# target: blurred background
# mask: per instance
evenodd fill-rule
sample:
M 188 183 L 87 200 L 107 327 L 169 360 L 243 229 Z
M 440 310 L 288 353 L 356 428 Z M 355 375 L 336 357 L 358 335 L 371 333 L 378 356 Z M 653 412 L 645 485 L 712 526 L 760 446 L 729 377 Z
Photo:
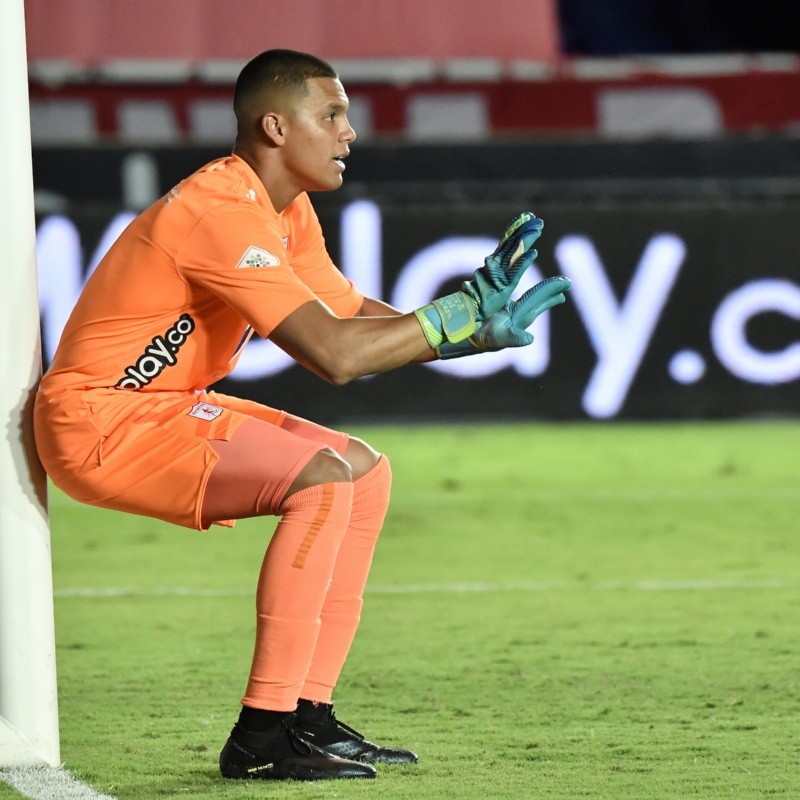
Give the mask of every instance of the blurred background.
M 793 0 L 764 0 L 760 4 L 717 0 L 405 0 L 308 0 L 295 4 L 255 0 L 25 0 L 44 357 L 47 364 L 80 288 L 106 249 L 132 217 L 205 162 L 231 152 L 235 128 L 230 102 L 234 80 L 244 63 L 263 49 L 282 47 L 310 51 L 332 62 L 345 83 L 358 136 L 341 191 L 313 196 L 332 257 L 362 289 L 407 311 L 454 287 L 482 261 L 513 214 L 528 208 L 546 220 L 536 277 L 562 273 L 574 278 L 568 305 L 537 321 L 535 344 L 522 350 L 409 368 L 334 389 L 307 373 L 266 342 L 252 341 L 233 375 L 217 387 L 324 422 L 515 419 L 699 419 L 797 416 L 800 398 L 800 97 L 800 4 Z

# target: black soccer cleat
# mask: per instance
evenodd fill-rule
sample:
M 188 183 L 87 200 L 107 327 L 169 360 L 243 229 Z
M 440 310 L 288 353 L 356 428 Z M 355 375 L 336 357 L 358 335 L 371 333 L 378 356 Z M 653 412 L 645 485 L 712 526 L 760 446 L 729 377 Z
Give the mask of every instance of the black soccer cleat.
M 362 734 L 336 719 L 332 704 L 314 704 L 301 699 L 298 709 L 298 713 L 293 725 L 293 731 L 304 740 L 331 755 L 363 763 L 405 764 L 418 762 L 418 757 L 414 752 L 405 749 L 384 747 L 366 740 Z
M 293 731 L 290 719 L 280 724 L 277 732 L 263 733 L 250 733 L 236 724 L 220 754 L 219 763 L 222 776 L 229 779 L 270 780 L 292 779 L 303 781 L 349 778 L 374 778 L 377 772 L 371 766 L 335 756 L 303 740 Z

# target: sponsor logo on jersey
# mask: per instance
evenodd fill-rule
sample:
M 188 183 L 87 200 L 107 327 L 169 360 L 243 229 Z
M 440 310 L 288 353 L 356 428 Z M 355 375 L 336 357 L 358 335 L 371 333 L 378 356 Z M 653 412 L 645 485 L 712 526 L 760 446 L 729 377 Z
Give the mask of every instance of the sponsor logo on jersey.
M 116 388 L 139 390 L 149 384 L 166 368 L 177 364 L 177 354 L 189 336 L 195 329 L 195 322 L 189 314 L 184 313 L 176 321 L 164 334 L 155 336 L 133 365 L 127 366 L 124 370 L 125 376 L 117 382 Z
M 236 269 L 247 268 L 255 268 L 280 266 L 280 259 L 268 251 L 254 246 L 250 246 L 236 265 Z
M 224 409 L 218 406 L 203 402 L 198 402 L 193 406 L 188 415 L 190 416 L 209 421 L 215 419 L 221 415 Z

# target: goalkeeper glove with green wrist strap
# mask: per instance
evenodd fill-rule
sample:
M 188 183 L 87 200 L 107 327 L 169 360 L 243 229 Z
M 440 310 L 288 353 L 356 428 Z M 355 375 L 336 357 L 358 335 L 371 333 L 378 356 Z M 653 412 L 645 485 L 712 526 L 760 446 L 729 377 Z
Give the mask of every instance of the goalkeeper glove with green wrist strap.
M 422 327 L 426 340 L 431 347 L 436 348 L 446 342 L 453 343 L 462 341 L 471 336 L 482 322 L 505 307 L 524 272 L 535 260 L 538 254 L 531 246 L 539 237 L 543 228 L 543 221 L 530 212 L 524 212 L 516 217 L 504 233 L 495 251 L 485 259 L 483 267 L 475 271 L 472 279 L 465 282 L 460 291 L 438 299 L 414 312 Z
M 474 333 L 467 338 L 457 342 L 445 341 L 435 349 L 440 359 L 445 360 L 483 352 L 491 352 L 510 347 L 518 347 L 527 345 L 533 342 L 533 336 L 526 330 L 541 313 L 565 301 L 565 292 L 571 288 L 571 281 L 564 276 L 545 279 L 524 293 L 519 300 L 511 300 L 500 310 L 478 325 Z

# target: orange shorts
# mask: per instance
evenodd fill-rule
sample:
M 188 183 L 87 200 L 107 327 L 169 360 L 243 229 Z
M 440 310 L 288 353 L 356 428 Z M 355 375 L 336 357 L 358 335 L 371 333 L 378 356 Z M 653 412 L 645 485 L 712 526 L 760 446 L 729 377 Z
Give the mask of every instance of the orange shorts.
M 74 499 L 92 505 L 149 516 L 194 529 L 204 530 L 201 515 L 207 481 L 219 457 L 209 441 L 230 439 L 241 424 L 251 418 L 275 427 L 267 434 L 268 452 L 258 462 L 264 465 L 265 494 L 280 499 L 300 471 L 318 451 L 328 446 L 343 454 L 349 440 L 347 434 L 334 431 L 257 403 L 213 392 L 135 392 L 112 389 L 94 389 L 82 391 L 43 390 L 36 397 L 34 427 L 38 454 L 53 483 Z M 233 520 L 218 520 L 218 524 L 233 526 Z M 264 449 L 265 437 L 260 436 L 259 447 Z

